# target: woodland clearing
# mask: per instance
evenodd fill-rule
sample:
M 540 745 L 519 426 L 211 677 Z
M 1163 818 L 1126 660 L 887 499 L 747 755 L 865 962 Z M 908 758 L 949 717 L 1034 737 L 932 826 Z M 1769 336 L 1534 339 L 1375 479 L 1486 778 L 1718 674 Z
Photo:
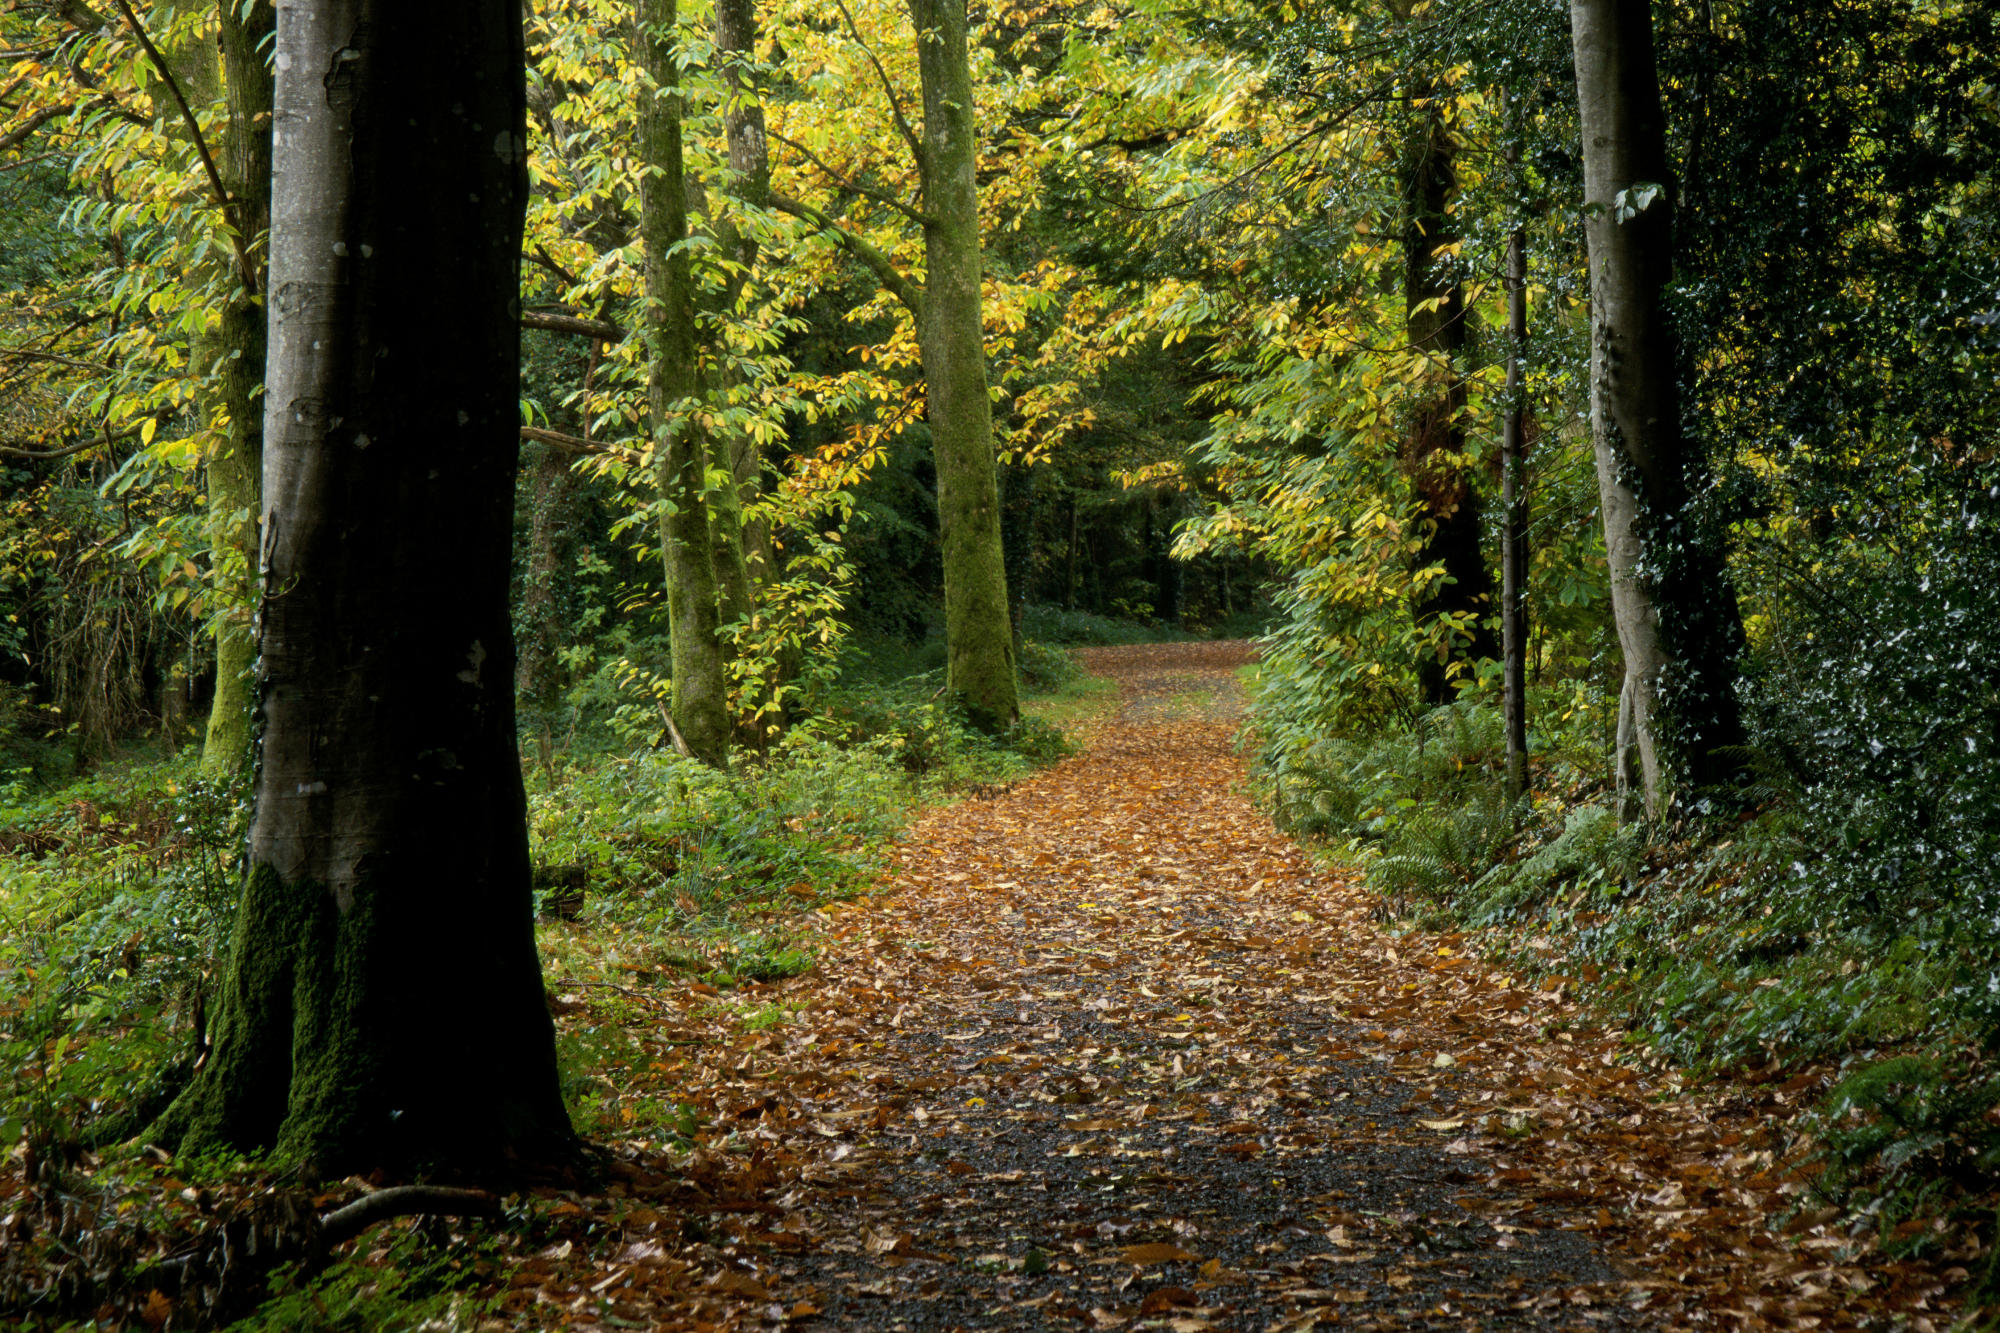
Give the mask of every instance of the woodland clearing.
M 718 1035 L 718 997 L 703 985 L 633 983 L 620 1014 L 656 1056 L 648 1072 L 699 1117 L 691 1154 L 665 1159 L 643 1133 L 612 1146 L 618 1180 L 606 1193 L 542 1199 L 538 1251 L 513 1268 L 497 1319 L 554 1319 L 574 1328 L 680 1327 L 911 1328 L 1947 1328 L 1964 1268 L 1860 1256 L 1830 1209 L 1794 1208 L 1782 1235 L 1764 1224 L 1806 1190 L 1772 1148 L 1805 1086 L 1684 1088 L 1620 1060 L 1622 1034 L 1591 1026 L 1577 979 L 1513 977 L 1478 959 L 1465 935 L 1387 934 L 1353 876 L 1317 867 L 1241 793 L 1239 643 L 1092 649 L 1088 664 L 1121 684 L 1119 708 L 1092 727 L 1087 752 L 1002 793 L 932 811 L 905 838 L 884 894 L 833 906 L 813 972 L 752 990 L 763 1015 Z M 571 1015 L 609 1003 L 598 991 L 561 995 Z

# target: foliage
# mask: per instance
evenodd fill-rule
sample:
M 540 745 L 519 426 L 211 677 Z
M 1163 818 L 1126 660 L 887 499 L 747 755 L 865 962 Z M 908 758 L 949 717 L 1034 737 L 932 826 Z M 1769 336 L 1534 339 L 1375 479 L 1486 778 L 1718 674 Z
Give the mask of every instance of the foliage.
M 167 764 L 133 766 L 48 792 L 17 781 L 0 791 L 0 836 L 12 850 L 0 863 L 0 996 L 6 1017 L 0 1056 L 6 1079 L 0 1111 L 0 1142 L 13 1143 L 24 1133 L 73 1141 L 81 1133 L 102 1134 L 101 1116 L 156 1102 L 165 1076 L 199 1031 L 208 976 L 225 941 L 235 894 L 235 857 L 243 835 L 242 790 L 199 775 L 191 755 Z
M 1067 609 L 1049 604 L 1031 603 L 1023 610 L 1022 633 L 1029 642 L 1053 645 L 1096 645 L 1171 642 L 1189 637 L 1185 632 L 1126 619 L 1115 619 L 1087 611 Z

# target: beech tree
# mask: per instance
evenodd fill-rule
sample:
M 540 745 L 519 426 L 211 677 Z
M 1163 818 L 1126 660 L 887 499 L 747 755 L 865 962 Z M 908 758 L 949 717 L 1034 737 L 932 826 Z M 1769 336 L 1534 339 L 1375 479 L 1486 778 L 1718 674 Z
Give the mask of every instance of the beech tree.
M 977 727 L 1001 731 L 1018 719 L 1018 696 L 1000 514 L 996 453 L 982 313 L 983 263 L 976 174 L 979 146 L 964 0 L 908 0 L 919 67 L 923 111 L 921 127 L 910 125 L 886 73 L 870 53 L 900 135 L 918 167 L 922 206 L 892 205 L 922 227 L 926 275 L 920 285 L 870 242 L 799 201 L 774 194 L 772 206 L 819 225 L 843 244 L 914 315 L 936 471 L 946 620 L 948 686 Z
M 1674 332 L 1664 300 L 1673 267 L 1673 187 L 1655 60 L 1649 0 L 1572 0 L 1571 15 L 1583 150 L 1591 304 L 1591 423 L 1616 626 L 1624 661 L 1614 768 L 1622 794 L 1638 778 L 1647 815 L 1658 815 L 1677 778 L 1699 785 L 1711 778 L 1715 752 L 1740 741 L 1733 687 L 1733 649 L 1740 636 L 1732 591 L 1720 557 L 1706 548 L 1687 521 L 1690 473 L 1700 471 L 1682 432 Z M 1663 692 L 1675 694 L 1673 745 L 1662 746 Z
M 246 6 L 226 0 L 217 5 L 220 59 L 227 110 L 218 163 L 230 206 L 226 224 L 239 232 L 247 262 L 233 294 L 220 311 L 216 333 L 205 351 L 219 371 L 216 408 L 227 429 L 207 460 L 208 518 L 218 583 L 228 604 L 247 606 L 254 600 L 263 422 L 260 396 L 265 346 L 265 308 L 261 300 L 263 250 L 257 244 L 268 227 L 270 207 L 272 78 L 266 48 L 273 34 L 275 11 L 261 0 Z M 231 772 L 244 762 L 250 734 L 255 638 L 247 617 L 221 619 L 216 634 L 216 683 L 203 750 L 203 766 L 213 772 Z
M 921 78 L 924 113 L 918 159 L 922 166 L 926 279 L 918 330 L 937 468 L 948 648 L 947 682 L 976 724 L 990 731 L 1004 728 L 1018 718 L 1013 640 L 1001 535 L 994 439 L 981 310 L 982 257 L 976 186 L 978 144 L 964 0 L 910 0 Z
M 673 692 L 670 714 L 678 744 L 691 756 L 715 766 L 727 762 L 729 728 L 719 624 L 717 555 L 714 549 L 707 478 L 710 455 L 708 433 L 694 407 L 702 392 L 695 286 L 687 243 L 689 234 L 674 0 L 640 0 L 636 12 L 636 41 L 650 86 L 641 91 L 637 146 L 643 163 L 641 228 L 646 257 L 647 382 L 651 428 L 657 442 L 663 507 L 662 538 L 669 597 Z M 741 564 L 740 538 L 732 536 L 737 564 Z
M 368 0 L 285 3 L 278 11 L 258 686 L 261 745 L 246 877 L 203 1065 L 154 1134 L 187 1150 L 275 1148 L 327 1172 L 419 1165 L 482 1169 L 562 1156 L 572 1148 L 534 940 L 524 802 L 516 743 L 508 579 L 512 492 L 517 461 L 518 267 L 526 192 L 521 10 L 496 0 L 409 7 Z

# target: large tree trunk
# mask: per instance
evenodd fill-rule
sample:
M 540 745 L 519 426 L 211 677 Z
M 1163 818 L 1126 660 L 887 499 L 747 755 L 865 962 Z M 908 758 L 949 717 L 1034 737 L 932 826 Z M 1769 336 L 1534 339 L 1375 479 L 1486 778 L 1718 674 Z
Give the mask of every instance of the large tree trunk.
M 1469 662 L 1498 655 L 1491 626 L 1491 577 L 1481 550 L 1480 502 L 1466 465 L 1463 419 L 1465 392 L 1459 366 L 1467 339 L 1463 289 L 1448 251 L 1456 242 L 1449 213 L 1456 184 L 1454 162 L 1457 147 L 1452 127 L 1435 104 L 1423 111 L 1405 155 L 1404 273 L 1408 339 L 1412 350 L 1426 356 L 1429 398 L 1413 409 L 1403 447 L 1403 467 L 1414 494 L 1421 543 L 1413 561 L 1419 570 L 1439 572 L 1418 590 L 1411 610 L 1418 626 L 1426 630 L 1447 616 L 1462 628 L 1451 631 L 1444 654 L 1426 654 L 1417 664 L 1419 694 L 1426 706 L 1447 704 L 1457 696 L 1452 681 L 1467 674 Z
M 1658 815 L 1679 778 L 1700 787 L 1718 776 L 1718 752 L 1741 742 L 1733 668 L 1742 631 L 1723 559 L 1687 522 L 1690 474 L 1700 474 L 1682 436 L 1674 335 L 1664 300 L 1674 260 L 1671 173 L 1656 71 L 1648 0 L 1572 0 L 1571 13 L 1584 155 L 1592 330 L 1591 418 L 1614 611 L 1624 660 L 1616 766 L 1621 792 L 1628 791 L 1636 767 L 1648 815 Z M 1662 721 L 1672 717 L 1673 746 L 1662 745 Z
M 975 175 L 977 143 L 965 0 L 910 0 L 924 104 L 922 151 L 926 277 L 918 330 L 935 458 L 945 589 L 949 688 L 974 724 L 987 731 L 1004 730 L 1018 719 L 1016 678 L 1000 526 L 995 453 L 984 344 L 981 296 L 982 260 Z
M 572 1152 L 535 942 L 513 695 L 514 650 L 507 599 L 518 424 L 518 260 L 526 195 L 522 31 L 519 5 L 490 0 L 408 6 L 373 0 L 287 0 L 278 16 L 259 696 L 262 732 L 248 870 L 205 1065 L 158 1129 L 187 1151 L 276 1148 L 324 1174 L 383 1168 L 503 1169 Z
M 680 103 L 676 62 L 676 0 L 638 0 L 636 13 L 642 65 L 653 86 L 642 91 L 639 118 L 639 157 L 649 169 L 642 182 L 642 233 L 647 257 L 646 274 L 649 398 L 652 432 L 661 456 L 660 473 L 664 504 L 663 547 L 668 585 L 673 686 L 671 717 L 680 742 L 691 756 L 716 767 L 727 763 L 729 734 L 718 612 L 718 593 L 706 482 L 709 445 L 693 407 L 703 392 L 698 353 L 694 280 L 687 251 L 688 217 Z
M 253 704 L 252 673 L 257 648 L 249 615 L 256 593 L 257 541 L 264 408 L 257 395 L 263 383 L 265 328 L 261 270 L 254 270 L 220 311 L 217 331 L 206 353 L 218 359 L 220 382 L 216 409 L 228 420 L 227 432 L 207 462 L 207 519 L 214 564 L 213 587 L 223 612 L 216 633 L 216 683 L 203 749 L 203 768 L 214 774 L 230 773 L 248 761 Z M 232 223 L 243 230 L 246 248 L 254 259 L 262 255 L 258 240 L 268 228 L 270 211 L 272 79 L 266 45 L 275 27 L 275 10 L 262 0 L 245 9 L 234 0 L 219 3 L 220 46 L 227 112 L 218 159 L 223 181 L 234 201 Z

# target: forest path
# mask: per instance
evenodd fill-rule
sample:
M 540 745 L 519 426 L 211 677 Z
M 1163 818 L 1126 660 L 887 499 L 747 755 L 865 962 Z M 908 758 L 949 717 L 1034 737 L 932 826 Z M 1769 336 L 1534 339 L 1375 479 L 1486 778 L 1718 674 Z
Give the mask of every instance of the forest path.
M 1781 1243 L 1755 1222 L 1782 1186 L 1747 1108 L 1660 1101 L 1649 1081 L 1613 1061 L 1616 1034 L 1589 1032 L 1562 986 L 1536 987 L 1459 953 L 1456 936 L 1385 936 L 1351 876 L 1317 869 L 1243 794 L 1237 643 L 1090 650 L 1089 665 L 1120 682 L 1121 706 L 1080 755 L 1004 793 L 927 813 L 897 851 L 892 891 L 833 911 L 819 967 L 765 995 L 792 1017 L 717 1054 L 695 1050 L 673 1075 L 710 1117 L 707 1145 L 672 1174 L 635 1170 L 633 1194 L 663 1205 L 621 1217 L 627 1248 L 599 1252 L 572 1325 L 683 1327 L 770 1324 L 807 1329 L 1448 1329 L 1865 1327 L 1864 1307 L 1914 1314 L 1929 1294 L 1840 1268 L 1817 1232 Z M 663 1245 L 667 1211 L 708 1216 Z
M 924 819 L 898 855 L 900 893 L 845 925 L 839 967 L 897 993 L 882 1049 L 859 1056 L 857 1072 L 897 1114 L 877 1133 L 825 1155 L 804 1205 L 821 1239 L 797 1264 L 834 1328 L 1219 1327 L 1631 1327 L 1630 1289 L 1581 1232 L 1558 1229 L 1528 1198 L 1496 1193 L 1491 1156 L 1468 1150 L 1465 1067 L 1503 1058 L 1405 990 L 1397 955 L 1367 921 L 1367 904 L 1341 879 L 1318 872 L 1241 791 L 1242 644 L 1183 644 L 1088 650 L 1087 665 L 1119 682 L 1121 707 L 1080 756 L 994 800 L 962 803 Z M 1464 960 L 1437 957 L 1410 971 L 1450 976 Z

